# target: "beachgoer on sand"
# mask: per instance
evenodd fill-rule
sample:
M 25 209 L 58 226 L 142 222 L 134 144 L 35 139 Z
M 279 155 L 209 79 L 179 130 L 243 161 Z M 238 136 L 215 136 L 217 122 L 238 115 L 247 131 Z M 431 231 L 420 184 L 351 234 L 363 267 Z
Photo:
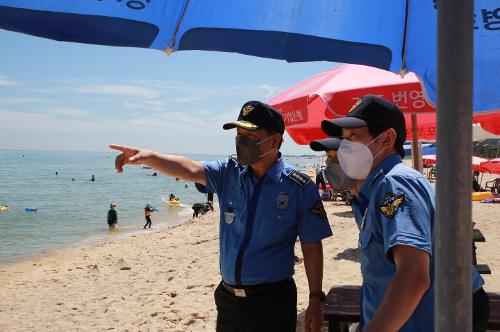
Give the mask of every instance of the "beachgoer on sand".
M 309 287 L 309 303 L 305 317 L 306 325 L 318 332 L 323 322 L 322 305 L 325 295 L 322 291 L 323 259 L 321 240 L 332 234 L 326 213 L 315 185 L 308 177 L 287 164 L 279 151 L 283 140 L 284 122 L 280 113 L 264 103 L 253 101 L 244 104 L 236 121 L 223 125 L 224 130 L 236 128 L 236 155 L 224 160 L 200 162 L 177 156 L 166 155 L 146 150 L 116 145 L 109 147 L 123 152 L 115 158 L 117 171 L 122 173 L 124 164 L 145 164 L 168 175 L 195 182 L 198 190 L 205 193 L 214 192 L 218 194 L 220 209 L 220 269 L 222 280 L 214 292 L 217 309 L 217 331 L 235 331 L 244 326 L 247 331 L 295 331 L 297 315 L 297 290 L 293 279 L 294 269 L 294 248 L 296 237 L 300 238 Z
M 397 106 L 377 96 L 365 96 L 358 101 L 346 117 L 323 121 L 322 128 L 327 134 L 335 137 L 342 136 L 337 152 L 340 168 L 327 166 L 326 177 L 332 184 L 345 183 L 355 194 L 353 201 L 353 210 L 360 233 L 359 244 L 363 282 L 362 289 L 362 331 L 434 331 L 434 236 L 435 194 L 433 188 L 424 176 L 403 163 L 404 152 L 403 145 L 406 139 L 406 126 L 403 114 Z M 482 287 L 484 281 L 475 268 L 471 266 L 473 278 L 473 331 L 485 331 L 489 314 L 489 300 Z
M 109 228 L 114 229 L 116 225 L 118 222 L 118 217 L 116 209 L 115 210 L 116 206 L 115 202 L 110 204 L 110 208 L 108 211 L 107 217 L 107 221 Z

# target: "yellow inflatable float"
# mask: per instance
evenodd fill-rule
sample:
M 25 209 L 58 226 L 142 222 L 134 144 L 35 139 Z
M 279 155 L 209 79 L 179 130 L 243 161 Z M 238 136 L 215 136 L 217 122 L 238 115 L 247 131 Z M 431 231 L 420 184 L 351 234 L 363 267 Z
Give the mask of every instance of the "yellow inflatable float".
M 162 200 L 166 203 L 170 205 L 179 205 L 183 202 L 181 200 L 177 198 L 175 199 L 170 199 L 166 197 L 162 197 Z
M 489 199 L 493 198 L 493 194 L 490 192 L 473 192 L 472 195 L 472 201 L 481 201 L 485 199 Z

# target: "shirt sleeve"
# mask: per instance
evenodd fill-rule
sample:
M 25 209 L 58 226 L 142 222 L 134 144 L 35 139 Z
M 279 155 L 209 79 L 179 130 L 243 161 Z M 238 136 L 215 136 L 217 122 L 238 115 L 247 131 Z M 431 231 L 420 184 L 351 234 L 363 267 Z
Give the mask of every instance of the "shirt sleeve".
M 221 192 L 223 184 L 223 178 L 228 166 L 227 160 L 215 160 L 217 161 L 202 162 L 204 169 L 205 176 L 207 184 L 208 185 L 204 186 L 198 183 L 195 183 L 195 186 L 198 191 L 202 193 L 214 192 L 219 193 Z
M 298 233 L 301 243 L 305 244 L 319 241 L 332 235 L 332 233 L 328 219 L 328 218 L 318 191 L 312 181 L 305 186 L 303 193 L 303 197 L 299 200 L 299 211 L 297 212 L 299 217 L 298 224 Z
M 374 203 L 378 204 L 378 210 L 376 213 L 380 214 L 384 243 L 384 248 L 388 259 L 393 263 L 392 248 L 399 245 L 410 246 L 424 251 L 432 256 L 432 228 L 431 223 L 434 217 L 434 206 L 429 195 L 435 195 L 416 179 L 397 176 L 391 177 L 386 177 L 377 190 L 376 199 Z

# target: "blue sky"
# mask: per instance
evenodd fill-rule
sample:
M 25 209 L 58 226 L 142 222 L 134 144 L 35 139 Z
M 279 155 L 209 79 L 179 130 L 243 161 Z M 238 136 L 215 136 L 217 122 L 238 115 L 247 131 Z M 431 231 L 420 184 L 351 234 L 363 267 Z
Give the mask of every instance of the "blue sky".
M 0 30 L 0 145 L 0 149 L 66 150 L 77 151 L 106 151 L 108 142 L 137 146 L 175 154 L 194 153 L 229 154 L 234 152 L 234 131 L 222 131 L 222 124 L 236 118 L 242 104 L 248 100 L 265 100 L 284 89 L 316 73 L 332 68 L 337 64 L 323 62 L 291 64 L 281 61 L 225 53 L 189 51 L 179 52 L 169 56 L 161 52 L 148 49 L 118 48 L 58 42 Z M 312 152 L 307 146 L 299 146 L 286 135 L 283 153 L 298 154 Z

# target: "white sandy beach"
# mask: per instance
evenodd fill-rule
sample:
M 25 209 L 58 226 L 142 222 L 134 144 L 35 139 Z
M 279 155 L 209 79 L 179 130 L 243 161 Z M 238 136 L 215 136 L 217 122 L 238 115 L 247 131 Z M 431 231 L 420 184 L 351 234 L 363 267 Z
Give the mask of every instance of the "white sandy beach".
M 215 329 L 216 311 L 213 298 L 213 292 L 220 279 L 218 271 L 218 211 L 159 232 L 145 232 L 145 235 L 133 236 L 83 248 L 63 250 L 32 260 L 0 268 L 0 331 L 210 331 Z M 324 240 L 325 268 L 323 288 L 327 291 L 332 284 L 360 284 L 361 280 L 357 255 L 357 230 L 349 207 L 339 202 L 325 202 L 334 236 Z M 485 277 L 487 291 L 500 291 L 500 263 L 497 254 L 500 250 L 500 232 L 496 225 L 500 211 L 500 205 L 474 203 L 474 220 L 487 239 L 486 243 L 478 243 L 478 262 L 489 264 L 494 274 Z M 302 263 L 296 265 L 295 277 L 298 288 L 299 331 L 302 326 L 303 313 L 307 305 L 307 283 Z M 301 257 L 300 249 L 297 244 L 297 255 Z

